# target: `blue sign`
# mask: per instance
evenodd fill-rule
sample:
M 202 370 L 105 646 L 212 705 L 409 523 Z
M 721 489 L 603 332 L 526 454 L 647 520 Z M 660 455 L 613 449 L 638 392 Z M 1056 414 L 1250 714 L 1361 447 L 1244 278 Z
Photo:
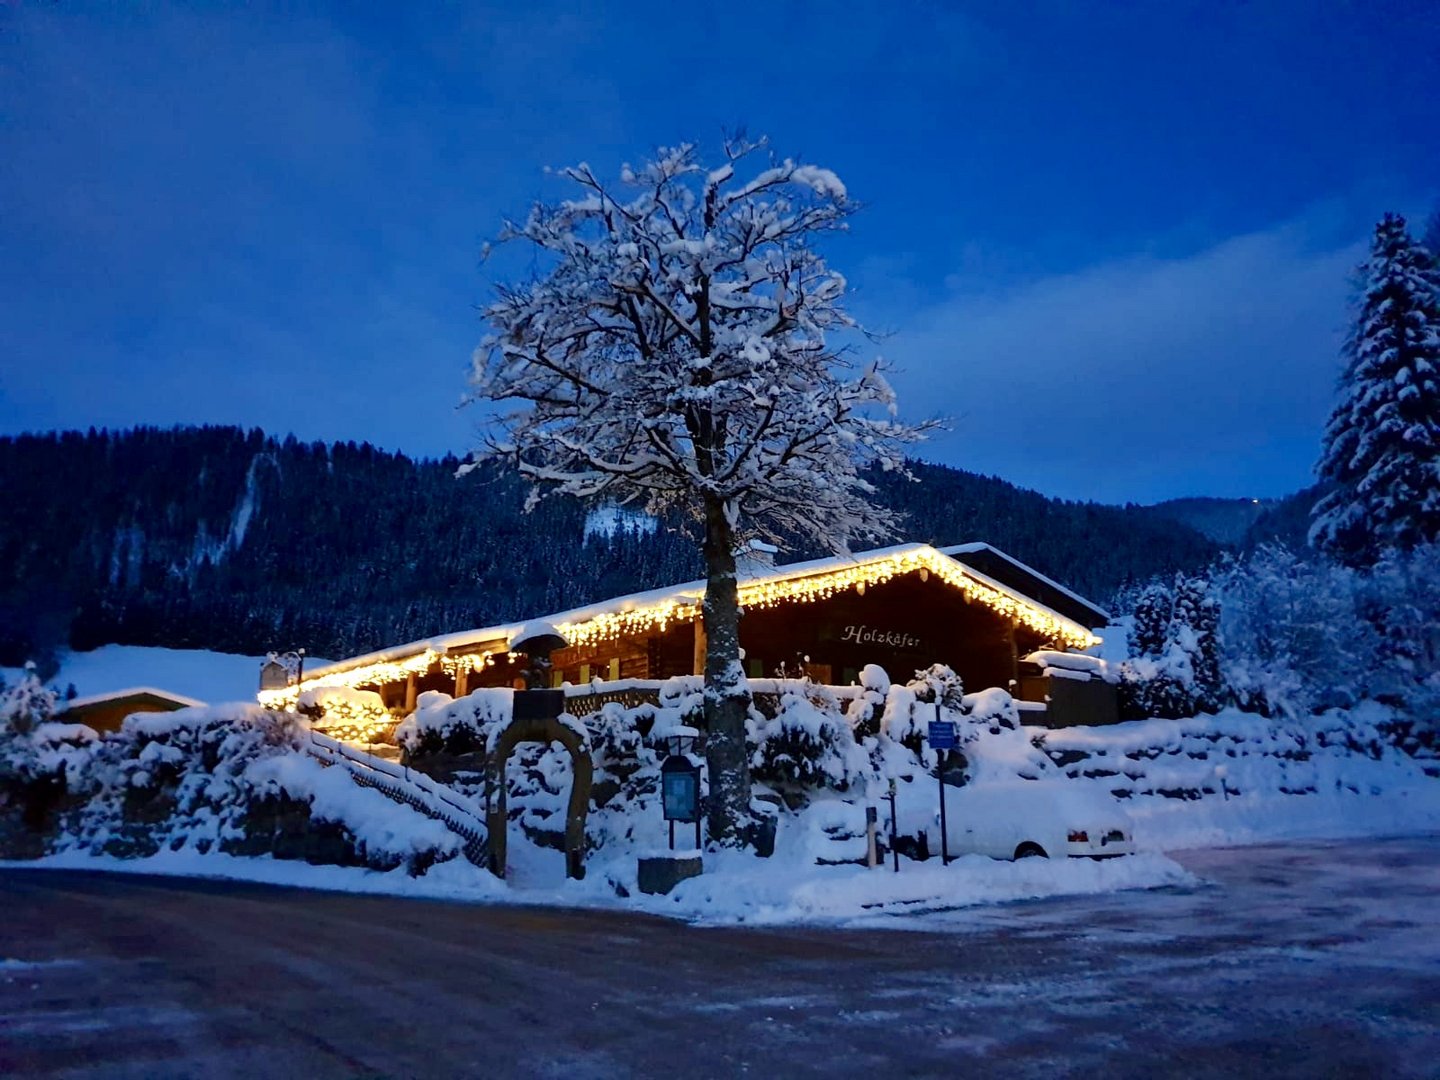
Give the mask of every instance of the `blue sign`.
M 670 821 L 697 822 L 700 817 L 699 783 L 700 777 L 699 767 L 683 756 L 675 755 L 666 759 L 662 766 L 662 807 L 664 819 Z
M 928 727 L 928 741 L 932 749 L 941 750 L 953 749 L 956 745 L 956 725 L 949 721 L 930 721 Z

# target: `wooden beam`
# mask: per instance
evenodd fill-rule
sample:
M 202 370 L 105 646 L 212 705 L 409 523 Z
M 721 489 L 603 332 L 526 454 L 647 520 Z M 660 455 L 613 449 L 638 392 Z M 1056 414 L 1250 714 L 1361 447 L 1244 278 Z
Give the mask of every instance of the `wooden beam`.
M 701 676 L 705 675 L 705 667 L 707 647 L 707 637 L 702 616 L 697 615 L 693 621 L 694 631 L 693 674 Z

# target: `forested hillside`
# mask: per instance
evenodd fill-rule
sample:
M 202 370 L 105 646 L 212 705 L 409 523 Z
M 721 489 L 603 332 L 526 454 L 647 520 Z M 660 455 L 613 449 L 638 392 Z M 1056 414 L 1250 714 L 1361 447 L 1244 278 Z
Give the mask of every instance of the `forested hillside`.
M 523 617 L 698 576 L 698 560 L 691 542 L 674 528 L 585 538 L 583 509 L 570 501 L 548 500 L 526 515 L 523 486 L 512 476 L 478 472 L 456 479 L 457 460 L 417 461 L 361 444 L 307 444 L 232 428 L 207 427 L 0 437 L 0 655 L 6 665 L 68 645 L 83 649 L 109 642 L 250 652 L 305 646 L 313 654 L 336 657 L 451 630 Z M 1205 565 L 1219 550 L 1199 533 L 1133 509 L 1058 501 L 995 479 L 932 465 L 918 465 L 918 483 L 891 476 L 877 477 L 883 500 L 909 514 L 905 538 L 945 543 L 985 539 L 1103 603 L 1118 586 L 1159 573 Z

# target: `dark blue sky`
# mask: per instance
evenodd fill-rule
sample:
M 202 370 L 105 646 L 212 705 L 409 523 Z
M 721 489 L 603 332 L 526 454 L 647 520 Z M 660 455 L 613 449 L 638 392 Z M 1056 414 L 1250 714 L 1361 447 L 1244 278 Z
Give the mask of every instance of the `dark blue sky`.
M 907 412 L 955 419 L 924 455 L 1068 497 L 1147 501 L 1185 494 L 1276 495 L 1306 484 L 1330 401 L 1349 285 L 1371 224 L 1386 208 L 1423 214 L 1440 186 L 1440 7 L 1434 4 L 770 4 L 416 5 L 334 5 L 299 15 L 249 6 L 0 5 L 0 431 L 140 423 L 227 422 L 434 454 L 467 449 L 477 417 L 455 410 L 488 286 L 477 253 L 505 215 L 563 191 L 541 169 L 585 159 L 606 172 L 664 142 L 709 141 L 736 124 L 769 135 L 779 150 L 833 168 L 868 207 L 830 254 L 854 285 L 853 310 L 890 336 L 880 347 L 906 370 L 896 382 Z

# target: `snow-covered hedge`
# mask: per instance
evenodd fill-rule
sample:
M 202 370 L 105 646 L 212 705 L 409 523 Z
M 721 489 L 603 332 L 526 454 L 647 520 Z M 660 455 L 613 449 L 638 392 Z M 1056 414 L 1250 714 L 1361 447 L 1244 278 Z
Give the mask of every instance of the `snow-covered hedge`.
M 456 755 L 483 752 L 493 732 L 509 724 L 513 713 L 513 690 L 506 688 L 481 688 L 458 700 L 438 691 L 423 692 L 418 699 L 416 712 L 403 719 L 394 731 L 396 742 L 411 758 L 440 753 Z
M 34 760 L 52 762 L 64 781 L 64 799 L 50 797 L 43 820 L 37 820 L 34 801 L 2 808 L 24 816 L 31 856 L 51 851 L 79 851 L 128 858 L 181 849 L 294 858 L 387 870 L 404 866 L 414 873 L 459 854 L 461 841 L 446 828 L 373 790 L 361 788 L 343 770 L 326 768 L 305 752 L 309 737 L 301 716 L 249 706 L 237 705 L 132 715 L 118 732 L 99 738 L 73 725 L 40 724 L 25 735 Z

